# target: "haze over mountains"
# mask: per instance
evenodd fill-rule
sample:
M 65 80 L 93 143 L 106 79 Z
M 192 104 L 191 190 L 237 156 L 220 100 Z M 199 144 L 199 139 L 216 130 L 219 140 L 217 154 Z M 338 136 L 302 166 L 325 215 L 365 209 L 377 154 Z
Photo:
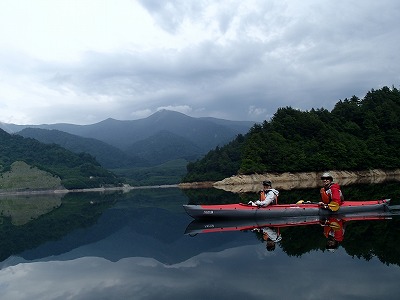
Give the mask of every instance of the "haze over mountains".
M 246 134 L 255 122 L 245 121 L 233 121 L 211 118 L 194 118 L 175 111 L 161 110 L 146 118 L 137 120 L 123 120 L 107 119 L 98 123 L 87 125 L 64 124 L 22 125 L 0 123 L 0 128 L 10 133 L 15 133 L 27 137 L 34 138 L 44 143 L 56 143 L 69 150 L 76 152 L 86 152 L 92 154 L 106 168 L 116 168 L 142 166 L 152 166 L 176 159 L 195 160 L 217 146 L 221 146 L 229 142 L 239 134 Z

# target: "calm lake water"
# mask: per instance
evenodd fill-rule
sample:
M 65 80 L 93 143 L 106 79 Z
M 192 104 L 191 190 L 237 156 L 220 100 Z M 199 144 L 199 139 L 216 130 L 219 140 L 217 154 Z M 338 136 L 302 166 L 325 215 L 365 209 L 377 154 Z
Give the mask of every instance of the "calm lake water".
M 297 226 L 284 226 L 277 230 L 283 239 L 277 242 L 273 251 L 268 250 L 260 232 L 251 230 L 233 230 L 196 234 L 187 232 L 196 226 L 182 208 L 183 203 L 237 203 L 256 198 L 255 194 L 240 195 L 214 189 L 192 190 L 183 191 L 175 188 L 133 190 L 128 193 L 81 193 L 62 195 L 27 197 L 0 197 L 0 277 L 1 299 L 228 299 L 400 299 L 400 218 L 396 215 L 379 219 L 347 220 L 343 240 L 335 251 L 326 250 L 327 239 L 323 233 L 325 228 L 318 220 Z M 342 187 L 347 200 L 366 200 L 391 198 L 393 205 L 400 204 L 400 184 L 396 182 L 388 182 L 378 185 L 355 185 Z M 301 190 L 281 191 L 280 203 L 293 203 L 300 199 L 318 201 L 318 190 Z

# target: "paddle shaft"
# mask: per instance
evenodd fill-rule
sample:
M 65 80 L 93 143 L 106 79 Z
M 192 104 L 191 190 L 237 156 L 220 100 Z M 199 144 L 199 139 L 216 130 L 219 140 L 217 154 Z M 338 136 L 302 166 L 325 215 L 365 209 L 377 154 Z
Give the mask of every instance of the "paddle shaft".
M 328 204 L 319 204 L 322 202 L 316 202 L 306 201 L 306 202 L 303 200 L 301 200 L 296 203 L 297 204 L 305 204 L 303 203 L 308 204 L 306 203 L 313 204 L 318 204 L 322 206 L 322 205 L 326 207 L 327 209 L 328 207 L 331 211 L 335 211 L 339 210 L 340 206 L 335 202 L 332 203 L 332 202 Z

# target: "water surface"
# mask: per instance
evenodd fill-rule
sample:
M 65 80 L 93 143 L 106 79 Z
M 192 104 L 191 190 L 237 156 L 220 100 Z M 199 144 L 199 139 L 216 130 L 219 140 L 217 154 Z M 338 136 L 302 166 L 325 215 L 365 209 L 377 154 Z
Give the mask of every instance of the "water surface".
M 213 189 L 184 191 L 174 188 L 162 189 L 133 190 L 128 193 L 100 193 L 68 194 L 57 199 L 47 199 L 31 197 L 0 198 L 0 285 L 2 289 L 2 299 L 282 299 L 398 299 L 400 288 L 398 281 L 400 277 L 400 220 L 396 215 L 378 220 L 351 221 L 346 223 L 344 239 L 335 251 L 328 251 L 322 225 L 317 222 L 308 225 L 283 227 L 278 230 L 283 239 L 276 243 L 275 251 L 268 251 L 260 233 L 252 230 L 233 230 L 192 235 L 185 233 L 192 220 L 183 210 L 182 204 L 193 203 L 235 203 L 254 198 L 255 194 L 235 194 Z M 391 198 L 394 205 L 399 203 L 400 186 L 397 182 L 375 185 L 351 186 L 342 188 L 349 200 L 362 200 Z M 316 190 L 301 189 L 281 192 L 280 201 L 290 203 L 300 199 L 315 200 L 318 195 Z

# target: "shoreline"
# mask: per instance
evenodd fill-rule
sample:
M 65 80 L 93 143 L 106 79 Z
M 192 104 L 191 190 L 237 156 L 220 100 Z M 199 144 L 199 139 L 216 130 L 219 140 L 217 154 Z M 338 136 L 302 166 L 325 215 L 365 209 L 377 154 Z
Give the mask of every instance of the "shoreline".
M 282 173 L 272 173 L 245 175 L 235 175 L 216 182 L 204 182 L 182 183 L 178 185 L 183 189 L 198 188 L 216 188 L 235 193 L 252 192 L 257 192 L 260 190 L 261 182 L 268 179 L 272 181 L 273 187 L 282 190 L 314 188 L 320 187 L 320 177 L 323 172 L 286 172 Z M 358 171 L 339 171 L 335 170 L 330 172 L 334 178 L 334 181 L 343 186 L 354 184 L 375 184 L 387 181 L 400 181 L 400 169 L 391 170 L 373 169 L 374 170 Z
M 18 196 L 29 195 L 64 194 L 73 193 L 96 192 L 105 192 L 122 191 L 123 193 L 128 192 L 132 190 L 139 189 L 153 189 L 172 188 L 179 187 L 177 183 L 174 185 L 166 185 L 144 186 L 131 186 L 125 185 L 122 187 L 104 187 L 98 188 L 76 189 L 70 189 L 72 190 L 64 189 L 54 189 L 32 190 L 16 190 L 0 191 L 0 197 L 5 196 Z
M 284 190 L 310 188 L 316 188 L 321 186 L 320 177 L 324 172 L 302 172 L 296 173 L 287 172 L 283 173 L 273 173 L 246 175 L 236 175 L 214 183 L 213 187 L 236 193 L 247 192 L 257 192 L 260 188 L 261 182 L 266 179 L 271 180 L 274 188 Z M 342 171 L 334 170 L 330 172 L 334 179 L 339 185 L 344 186 L 354 184 L 376 184 L 388 181 L 400 181 L 400 169 L 391 170 L 373 169 L 375 170 L 357 171 Z
M 181 183 L 168 185 L 138 186 L 123 185 L 122 187 L 109 187 L 78 189 L 54 189 L 32 190 L 27 189 L 15 190 L 0 190 L 0 197 L 6 196 L 56 194 L 78 193 L 89 192 L 107 192 L 120 191 L 124 193 L 134 190 L 145 189 L 159 189 L 168 188 L 191 189 L 216 188 L 235 193 L 252 192 L 258 192 L 262 181 L 267 179 L 272 181 L 273 187 L 282 190 L 309 188 L 315 188 L 320 186 L 320 177 L 323 172 L 285 172 L 283 173 L 272 173 L 245 175 L 235 175 L 224 179 L 220 181 L 210 181 L 186 183 Z M 354 184 L 375 184 L 387 181 L 400 181 L 400 169 L 385 171 L 381 169 L 374 169 L 365 171 L 330 171 L 336 182 L 343 186 Z

